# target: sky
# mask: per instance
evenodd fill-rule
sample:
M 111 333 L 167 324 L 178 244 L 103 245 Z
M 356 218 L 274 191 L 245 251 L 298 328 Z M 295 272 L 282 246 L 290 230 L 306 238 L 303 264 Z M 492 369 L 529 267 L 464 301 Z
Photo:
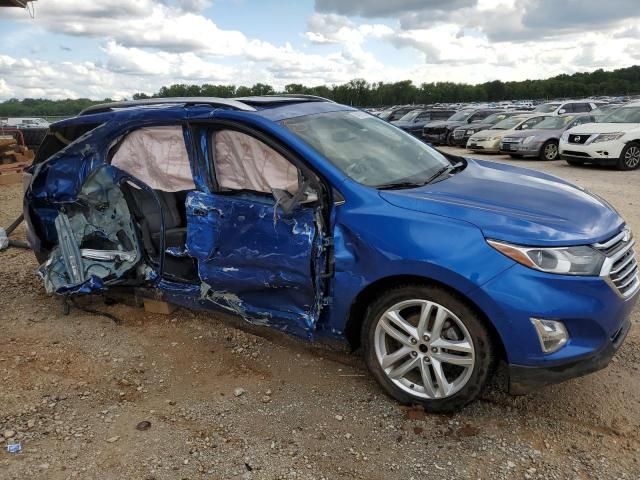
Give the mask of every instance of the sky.
M 410 79 L 415 83 L 449 81 L 475 84 L 497 79 L 504 81 L 545 78 L 563 73 L 620 68 L 640 63 L 640 9 L 636 0 L 279 0 L 37 0 L 33 19 L 21 8 L 0 8 L 0 101 L 10 98 L 126 98 L 137 92 L 156 93 L 160 87 L 176 83 L 252 85 L 260 81 L 281 88 L 292 82 L 310 86 L 340 84 L 355 78 L 389 82 Z

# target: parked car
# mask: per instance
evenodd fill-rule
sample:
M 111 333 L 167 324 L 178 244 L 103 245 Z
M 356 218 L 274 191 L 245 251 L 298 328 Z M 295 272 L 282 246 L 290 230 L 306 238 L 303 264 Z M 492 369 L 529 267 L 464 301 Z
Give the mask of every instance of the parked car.
M 423 130 L 422 138 L 427 142 L 438 145 L 439 144 L 454 145 L 453 140 L 453 130 L 458 127 L 472 123 L 476 121 L 480 121 L 492 114 L 501 111 L 497 109 L 467 109 L 458 112 L 445 121 L 437 121 L 426 124 Z
M 500 357 L 507 363 L 511 392 L 521 393 L 605 367 L 625 339 L 640 287 L 630 230 L 618 213 L 601 199 L 554 176 L 512 166 L 442 154 L 412 136 L 363 111 L 314 97 L 279 96 L 230 99 L 202 98 L 154 99 L 92 106 L 74 118 L 55 123 L 32 167 L 24 204 L 28 241 L 41 265 L 39 271 L 47 291 L 66 296 L 100 293 L 120 286 L 190 308 L 222 310 L 236 314 L 248 322 L 312 339 L 322 337 L 340 338 L 362 349 L 367 366 L 380 385 L 401 403 L 420 404 L 432 412 L 455 411 L 479 396 Z
M 420 107 L 415 106 L 409 106 L 393 107 L 389 109 L 385 110 L 378 114 L 378 117 L 384 120 L 391 122 L 398 120 L 408 113 Z
M 466 146 L 468 139 L 474 134 L 481 131 L 489 129 L 498 122 L 515 115 L 525 114 L 528 112 L 516 111 L 506 111 L 502 112 L 497 112 L 490 115 L 484 119 L 472 122 L 470 125 L 464 125 L 453 130 L 453 144 L 457 146 Z
M 539 113 L 558 115 L 576 113 L 587 113 L 605 104 L 601 102 L 574 100 L 569 101 L 563 101 L 549 102 L 538 105 L 533 111 Z
M 589 114 L 594 117 L 594 122 L 600 122 L 616 109 L 624 105 L 622 104 L 606 104 L 608 105 L 603 105 L 591 111 Z
M 561 116 L 551 116 L 542 120 L 530 129 L 521 130 L 511 133 L 503 138 L 500 145 L 500 152 L 508 154 L 513 158 L 528 157 L 536 157 L 542 160 L 552 161 L 559 158 L 559 141 L 563 132 L 573 127 L 587 123 L 593 123 L 595 119 L 590 115 L 563 115 Z
M 398 120 L 391 122 L 398 127 L 417 137 L 421 137 L 424 126 L 428 123 L 433 121 L 446 120 L 456 113 L 456 110 L 434 109 L 417 109 L 408 113 Z
M 549 116 L 547 115 L 523 114 L 525 115 L 515 115 L 499 122 L 489 129 L 473 134 L 469 139 L 466 146 L 467 149 L 475 152 L 492 153 L 498 153 L 500 150 L 500 145 L 503 137 L 514 132 L 531 128 Z
M 560 143 L 560 156 L 571 165 L 593 164 L 614 165 L 620 170 L 633 170 L 640 167 L 640 103 L 631 103 L 617 109 L 612 112 L 599 123 L 581 125 L 567 131 L 562 135 Z

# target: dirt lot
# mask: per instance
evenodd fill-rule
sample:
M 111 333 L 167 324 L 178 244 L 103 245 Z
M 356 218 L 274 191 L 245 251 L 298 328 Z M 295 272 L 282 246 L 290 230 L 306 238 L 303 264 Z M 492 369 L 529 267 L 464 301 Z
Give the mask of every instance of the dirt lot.
M 250 327 L 231 317 L 178 310 L 169 316 L 150 314 L 130 306 L 94 304 L 95 309 L 111 313 L 123 321 L 119 326 L 106 317 L 74 309 L 65 317 L 58 299 L 47 296 L 34 272 L 37 265 L 30 252 L 11 249 L 0 254 L 0 444 L 21 440 L 23 451 L 18 455 L 0 452 L 0 479 L 101 479 L 323 479 L 458 479 L 476 478 L 533 479 L 635 479 L 640 477 L 640 309 L 635 308 L 631 333 L 611 365 L 604 371 L 542 390 L 526 397 L 509 397 L 498 379 L 479 401 L 454 416 L 432 416 L 402 407 L 383 394 L 367 373 L 361 358 L 324 346 L 312 346 L 269 330 Z M 600 168 L 574 168 L 562 162 L 515 161 L 492 158 L 549 172 L 585 187 L 609 200 L 640 233 L 640 171 L 621 172 Z M 5 226 L 18 215 L 21 205 L 20 187 L 0 187 L 0 225 Z M 135 428 L 142 420 L 152 424 L 146 431 Z

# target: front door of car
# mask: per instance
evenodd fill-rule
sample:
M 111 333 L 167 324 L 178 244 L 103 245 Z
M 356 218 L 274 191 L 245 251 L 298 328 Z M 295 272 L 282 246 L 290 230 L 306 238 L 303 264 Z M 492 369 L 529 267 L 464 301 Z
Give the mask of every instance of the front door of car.
M 321 308 L 322 290 L 320 276 L 324 259 L 322 243 L 324 236 L 319 203 L 309 181 L 282 153 L 254 136 L 240 131 L 225 129 L 212 130 L 202 129 L 200 145 L 207 145 L 206 154 L 212 176 L 210 188 L 190 193 L 187 198 L 187 252 L 197 259 L 202 300 L 234 312 L 253 323 L 266 324 L 304 335 L 314 329 Z

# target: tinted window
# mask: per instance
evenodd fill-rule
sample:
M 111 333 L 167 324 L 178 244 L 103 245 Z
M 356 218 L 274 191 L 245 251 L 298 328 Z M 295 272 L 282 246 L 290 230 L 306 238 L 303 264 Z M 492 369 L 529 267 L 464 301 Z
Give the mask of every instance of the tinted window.
M 589 104 L 587 103 L 575 103 L 577 104 L 573 104 L 573 111 L 579 113 L 583 113 L 590 112 L 591 108 Z
M 567 104 L 562 105 L 560 109 L 559 108 L 559 113 L 570 113 L 574 112 L 574 104 L 567 103 Z
M 555 111 L 560 105 L 559 103 L 546 103 L 544 104 L 538 105 L 534 110 L 535 112 L 544 113 L 551 113 Z

